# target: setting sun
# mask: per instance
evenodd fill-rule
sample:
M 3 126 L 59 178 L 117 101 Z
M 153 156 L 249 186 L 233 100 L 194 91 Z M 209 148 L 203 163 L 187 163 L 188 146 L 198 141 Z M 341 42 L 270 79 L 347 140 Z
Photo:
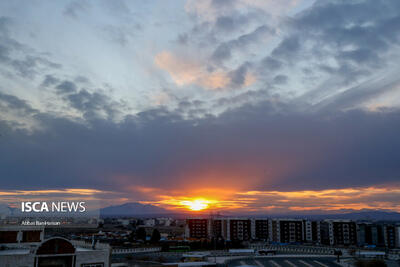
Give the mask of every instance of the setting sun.
M 185 206 L 189 209 L 193 211 L 200 211 L 208 208 L 210 203 L 211 203 L 210 201 L 202 199 L 194 199 L 196 200 L 188 201 L 182 201 L 181 204 Z

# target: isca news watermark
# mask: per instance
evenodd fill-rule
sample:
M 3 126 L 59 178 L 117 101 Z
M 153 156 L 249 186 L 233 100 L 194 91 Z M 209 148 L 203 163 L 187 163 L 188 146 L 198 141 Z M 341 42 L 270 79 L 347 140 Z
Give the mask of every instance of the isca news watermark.
M 70 202 L 66 201 L 50 202 L 44 202 L 38 201 L 40 202 L 21 202 L 21 212 L 26 213 L 57 213 L 82 213 L 86 211 L 85 202 Z

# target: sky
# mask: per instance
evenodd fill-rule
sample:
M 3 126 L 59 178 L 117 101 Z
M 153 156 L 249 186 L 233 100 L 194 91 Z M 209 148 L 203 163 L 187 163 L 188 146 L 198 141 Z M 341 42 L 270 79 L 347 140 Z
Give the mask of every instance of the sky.
M 34 1 L 9 0 L 0 2 L 0 200 L 22 199 L 27 196 L 48 197 L 88 198 L 98 200 L 102 206 L 132 202 L 155 205 L 172 210 L 188 209 L 185 203 L 197 200 L 216 211 L 275 213 L 326 213 L 374 210 L 400 211 L 400 2 L 396 0 L 313 1 L 309 0 L 168 0 L 126 1 L 122 0 Z

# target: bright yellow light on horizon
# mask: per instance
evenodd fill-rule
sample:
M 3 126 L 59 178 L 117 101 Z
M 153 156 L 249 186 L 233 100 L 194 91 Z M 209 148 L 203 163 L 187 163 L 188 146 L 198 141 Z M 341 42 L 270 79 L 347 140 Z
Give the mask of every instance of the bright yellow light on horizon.
M 181 204 L 185 206 L 189 209 L 193 211 L 200 211 L 208 208 L 211 201 L 206 200 L 202 199 L 195 199 L 191 201 L 182 201 Z

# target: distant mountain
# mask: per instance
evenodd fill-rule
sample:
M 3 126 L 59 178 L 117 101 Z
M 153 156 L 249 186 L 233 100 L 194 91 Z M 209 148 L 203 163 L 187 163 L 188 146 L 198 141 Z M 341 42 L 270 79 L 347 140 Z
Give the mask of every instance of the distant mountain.
M 313 220 L 336 219 L 358 220 L 379 221 L 400 221 L 400 213 L 396 212 L 378 211 L 362 211 L 358 212 L 345 213 L 331 214 L 274 214 L 261 216 L 261 217 L 284 218 L 304 218 Z
M 146 204 L 148 205 L 133 202 L 131 203 L 127 203 L 120 205 L 111 206 L 104 208 L 100 209 L 100 214 L 102 217 L 113 216 L 131 216 L 136 217 L 134 216 L 153 215 L 160 215 L 169 213 L 170 212 L 162 208 L 152 205 Z
M 316 213 L 312 214 L 262 214 L 257 213 L 247 214 L 233 213 L 225 212 L 218 215 L 222 217 L 254 217 L 277 218 L 293 218 L 317 220 L 332 219 L 368 220 L 371 221 L 400 221 L 400 213 L 394 212 L 370 210 L 363 210 L 365 211 L 347 213 L 327 214 L 320 214 Z M 152 205 L 146 205 L 132 202 L 134 203 L 127 203 L 120 205 L 112 206 L 100 209 L 100 215 L 103 217 L 118 217 L 122 216 L 141 217 L 153 217 L 167 215 L 172 217 L 181 218 L 191 217 L 195 215 L 190 212 L 174 212 Z M 211 215 L 208 212 L 200 213 L 196 213 L 196 217 L 203 217 L 207 218 Z
M 376 220 L 383 221 L 400 221 L 400 213 L 396 212 L 375 211 L 365 211 L 361 212 L 356 212 L 343 214 L 335 215 L 330 215 L 328 216 L 334 218 L 336 217 L 345 219 L 360 220 L 373 220 L 378 221 Z

